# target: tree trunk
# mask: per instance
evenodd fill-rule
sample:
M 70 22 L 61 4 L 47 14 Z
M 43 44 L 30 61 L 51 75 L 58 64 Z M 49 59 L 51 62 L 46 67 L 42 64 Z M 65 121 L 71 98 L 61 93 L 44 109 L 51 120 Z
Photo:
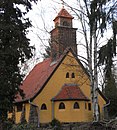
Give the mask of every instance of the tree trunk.
M 93 59 L 94 63 L 93 67 L 94 71 L 94 75 L 93 73 L 94 76 L 93 83 L 94 81 L 93 86 L 94 84 L 93 89 L 93 107 L 94 111 L 93 109 L 94 113 L 94 121 L 98 122 L 99 121 L 99 117 L 98 102 L 98 79 L 97 64 L 97 42 L 96 31 L 95 27 L 96 29 L 96 25 L 94 25 L 94 33 L 93 37 L 94 43 L 94 52 L 93 56 L 94 60 Z

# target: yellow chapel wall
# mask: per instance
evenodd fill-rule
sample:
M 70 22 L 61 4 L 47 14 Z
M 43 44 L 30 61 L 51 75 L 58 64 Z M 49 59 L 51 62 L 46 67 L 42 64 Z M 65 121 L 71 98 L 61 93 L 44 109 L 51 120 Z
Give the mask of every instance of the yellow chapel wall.
M 54 74 L 44 88 L 38 96 L 34 99 L 33 103 L 39 106 L 39 109 L 44 102 L 47 106 L 47 110 L 40 110 L 40 122 L 43 123 L 51 122 L 52 118 L 52 104 L 51 100 L 54 96 L 58 95 L 57 94 L 60 90 L 62 86 L 66 83 L 73 83 L 81 85 L 81 87 L 79 86 L 84 93 L 88 98 L 90 98 L 89 81 L 88 77 L 84 72 L 80 66 L 74 58 L 72 54 L 70 53 L 69 53 Z M 73 71 L 75 74 L 75 78 L 66 78 L 66 74 L 68 71 L 70 75 Z M 64 117 L 63 117 L 62 121 L 66 121 L 68 119 Z M 84 116 L 82 116 L 82 121 L 85 120 L 86 120 Z M 66 111 L 66 115 L 69 115 L 69 111 Z M 82 75 L 84 76 L 80 77 L 82 73 L 84 74 Z M 69 101 L 67 104 L 69 108 Z M 57 107 L 56 106 L 55 111 L 57 111 Z M 69 120 L 70 121 L 72 122 L 72 120 Z M 83 111 L 83 110 L 84 109 L 80 110 Z M 70 119 L 70 117 L 68 118 Z M 79 121 L 78 119 L 77 121 Z
M 54 110 L 55 115 L 54 115 L 56 119 L 60 120 L 60 122 L 85 122 L 92 121 L 92 109 L 90 110 L 87 109 L 89 108 L 85 108 L 85 105 L 86 101 L 59 101 L 55 102 L 54 106 L 55 108 L 55 112 Z M 59 105 L 61 102 L 65 104 L 65 109 L 58 109 L 59 107 Z M 74 109 L 73 106 L 75 102 L 78 102 L 79 104 L 79 109 Z
M 104 106 L 106 103 L 106 102 L 99 93 L 98 96 L 98 101 L 100 108 L 100 118 L 101 120 L 104 119 Z
M 51 122 L 52 118 L 52 104 L 51 100 L 60 90 L 62 86 L 66 83 L 72 83 L 79 84 L 79 86 L 82 91 L 89 99 L 91 98 L 90 93 L 90 83 L 89 78 L 86 74 L 85 72 L 78 63 L 75 59 L 71 53 L 68 53 L 68 54 L 63 61 L 59 67 L 49 81 L 41 92 L 33 101 L 33 103 L 39 106 L 39 109 L 40 109 L 42 104 L 45 103 L 47 106 L 47 110 L 40 110 L 39 111 L 39 117 L 40 123 L 46 123 Z M 92 111 L 90 111 L 82 109 L 78 111 L 80 111 L 79 114 L 80 116 L 78 117 L 77 119 L 76 116 L 77 110 L 74 110 L 73 115 L 74 121 L 79 121 L 81 119 L 79 117 L 82 116 L 81 120 L 84 121 L 88 121 L 92 120 Z M 57 113 L 59 111 L 57 105 L 58 105 L 56 101 L 55 106 L 55 114 L 56 118 L 61 118 L 59 119 L 63 122 L 66 122 L 68 118 L 70 122 L 73 122 L 72 118 L 71 120 L 71 115 L 69 114 L 69 110 L 65 110 L 65 115 L 67 115 L 67 117 L 62 116 L 62 117 L 58 114 Z M 26 106 L 26 120 L 28 121 L 29 118 L 30 104 L 27 103 Z M 71 75 L 74 71 L 75 75 L 75 78 L 70 78 L 66 78 L 66 73 L 69 72 L 70 76 L 71 77 Z M 18 123 L 20 119 L 21 113 L 16 113 L 17 117 L 16 119 L 16 123 Z M 73 101 L 71 102 L 67 101 L 69 102 L 65 102 L 67 106 L 68 109 L 70 109 L 71 105 L 73 102 Z M 99 96 L 99 103 L 101 106 L 102 107 L 104 103 L 103 99 L 100 99 L 101 97 Z M 84 103 L 82 100 L 80 103 L 81 107 L 82 108 Z M 84 115 L 83 116 L 83 111 L 84 111 Z M 81 115 L 80 114 L 82 113 L 82 115 Z
M 23 106 L 25 104 L 25 118 L 27 122 L 29 121 L 29 117 L 30 109 L 30 104 L 29 103 L 24 103 Z M 22 111 L 17 112 L 19 111 L 17 111 L 17 106 L 15 106 L 15 121 L 16 125 L 17 123 L 21 123 L 20 122 Z M 13 113 L 8 113 L 8 118 L 12 118 Z

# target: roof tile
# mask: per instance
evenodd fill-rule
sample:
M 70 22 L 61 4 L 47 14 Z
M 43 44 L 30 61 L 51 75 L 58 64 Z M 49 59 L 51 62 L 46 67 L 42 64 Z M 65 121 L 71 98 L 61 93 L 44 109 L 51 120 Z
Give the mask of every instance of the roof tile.
M 73 18 L 68 12 L 66 9 L 62 8 L 54 20 L 59 17 L 64 17 L 68 18 L 73 19 Z
M 65 100 L 89 100 L 84 94 L 78 86 L 79 85 L 73 84 L 64 84 L 64 85 L 60 91 L 53 99 L 55 101 L 59 101 L 62 100 L 60 101 Z
M 25 95 L 25 98 L 22 100 L 21 96 L 17 95 L 17 97 L 15 101 L 18 102 L 25 100 L 27 100 L 33 98 L 35 95 L 42 87 L 49 77 L 50 75 L 57 65 L 57 62 L 51 65 L 51 58 L 49 58 L 47 59 L 42 62 L 37 64 L 32 70 L 23 82 L 21 86 L 20 87 L 23 91 Z

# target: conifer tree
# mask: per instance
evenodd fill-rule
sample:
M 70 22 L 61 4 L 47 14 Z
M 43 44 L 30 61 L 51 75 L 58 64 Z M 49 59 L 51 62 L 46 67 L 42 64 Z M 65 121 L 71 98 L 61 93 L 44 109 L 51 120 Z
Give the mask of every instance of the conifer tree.
M 117 83 L 116 85 L 115 80 L 114 74 L 109 74 L 111 75 L 107 78 L 106 79 L 105 87 L 105 91 L 104 91 L 106 96 L 110 101 L 110 103 L 108 107 L 107 108 L 108 114 L 110 118 L 115 118 L 117 115 L 117 85 L 116 87 Z
M 27 28 L 31 27 L 31 23 L 29 19 L 30 18 L 26 18 L 26 15 L 32 7 L 31 2 L 37 3 L 37 0 L 0 0 L 0 120 L 4 121 L 7 117 L 7 111 L 8 111 L 12 108 L 14 99 L 16 98 L 16 94 L 19 93 L 23 96 L 24 96 L 23 92 L 19 87 L 23 79 L 23 75 L 21 75 L 20 70 L 19 64 L 21 64 L 23 63 L 28 59 L 32 57 L 32 51 L 33 47 L 29 45 L 29 40 L 26 36 L 28 32 Z

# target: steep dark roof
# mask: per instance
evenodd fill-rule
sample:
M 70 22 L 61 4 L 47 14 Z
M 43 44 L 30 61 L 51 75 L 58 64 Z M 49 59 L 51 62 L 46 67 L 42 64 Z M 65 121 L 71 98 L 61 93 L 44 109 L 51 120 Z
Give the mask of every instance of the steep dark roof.
M 100 95 L 106 102 L 107 104 L 109 102 L 109 98 L 108 100 L 107 97 L 101 92 L 103 91 L 100 91 L 99 87 L 98 90 L 97 88 L 98 92 Z

